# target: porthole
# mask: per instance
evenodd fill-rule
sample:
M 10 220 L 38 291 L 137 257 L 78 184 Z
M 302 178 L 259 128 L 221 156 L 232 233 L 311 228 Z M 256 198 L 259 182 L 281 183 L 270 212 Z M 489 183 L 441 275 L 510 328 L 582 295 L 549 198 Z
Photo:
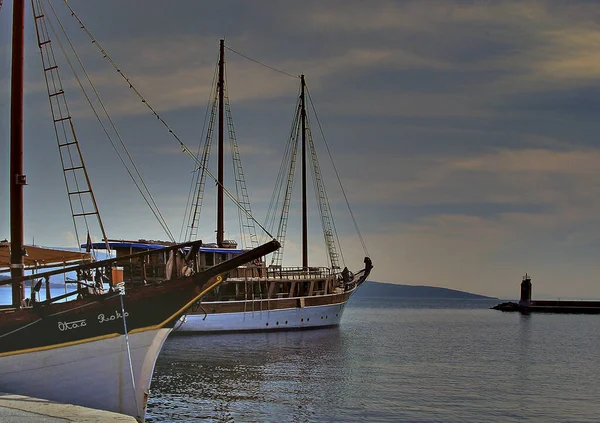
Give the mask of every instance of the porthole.
M 287 319 L 285 322 L 286 326 L 288 323 Z
M 277 320 L 276 325 L 279 325 L 279 322 Z
M 305 319 L 301 318 L 301 322 L 305 321 L 303 320 Z
M 269 323 L 267 321 L 266 326 L 269 326 Z
M 307 318 L 307 322 L 310 321 L 310 318 Z

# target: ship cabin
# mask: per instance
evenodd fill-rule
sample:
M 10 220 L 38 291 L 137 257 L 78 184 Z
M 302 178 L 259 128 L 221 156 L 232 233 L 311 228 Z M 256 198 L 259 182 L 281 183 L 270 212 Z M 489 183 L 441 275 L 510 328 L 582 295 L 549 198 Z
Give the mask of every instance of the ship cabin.
M 318 267 L 301 268 L 281 267 L 267 267 L 263 257 L 232 270 L 225 275 L 226 281 L 206 296 L 204 301 L 220 301 L 285 298 L 333 294 L 340 282 L 330 269 Z M 161 251 L 140 257 L 128 258 L 121 261 L 117 260 L 117 267 L 112 273 L 114 283 L 139 284 L 165 280 L 170 278 L 170 272 L 175 272 L 179 275 L 186 271 L 186 267 L 190 265 L 197 271 L 203 271 L 246 251 L 238 248 L 236 241 L 224 240 L 222 248 L 213 243 L 201 245 L 196 257 L 185 262 L 183 258 L 189 251 L 181 251 L 177 254 Z M 172 242 L 140 239 L 136 241 L 118 240 L 109 240 L 108 245 L 113 255 L 117 258 L 141 252 L 156 250 L 172 245 Z M 100 242 L 91 244 L 93 249 L 106 250 L 106 243 Z
M 93 250 L 106 250 L 107 244 L 111 252 L 117 260 L 117 269 L 113 270 L 113 279 L 115 283 L 122 282 L 136 284 L 162 281 L 170 278 L 169 272 L 175 272 L 179 275 L 187 271 L 187 267 L 192 266 L 194 271 L 200 272 L 208 268 L 226 261 L 246 251 L 238 248 L 236 241 L 228 241 L 224 243 L 224 247 L 219 248 L 216 244 L 202 244 L 195 258 L 186 257 L 190 249 L 185 249 L 177 253 L 161 251 L 164 247 L 174 245 L 172 242 L 140 239 L 136 241 L 118 240 L 109 240 L 108 243 L 100 242 L 90 244 Z M 262 259 L 230 271 L 227 277 L 260 276 L 259 268 L 264 266 Z M 119 260 L 119 258 L 146 251 L 151 253 L 147 255 Z M 155 254 L 150 251 L 157 250 Z

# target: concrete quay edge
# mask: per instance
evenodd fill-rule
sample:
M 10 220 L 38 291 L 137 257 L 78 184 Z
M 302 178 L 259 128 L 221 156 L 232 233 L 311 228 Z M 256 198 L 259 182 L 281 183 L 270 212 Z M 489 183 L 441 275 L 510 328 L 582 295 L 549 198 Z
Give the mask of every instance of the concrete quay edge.
M 119 423 L 135 423 L 136 419 L 130 416 L 112 412 L 84 407 L 70 404 L 64 404 L 42 399 L 19 395 L 0 392 L 0 422 L 7 423 L 24 423 L 35 422 L 62 423 L 66 422 L 89 423 L 100 423 L 104 422 Z

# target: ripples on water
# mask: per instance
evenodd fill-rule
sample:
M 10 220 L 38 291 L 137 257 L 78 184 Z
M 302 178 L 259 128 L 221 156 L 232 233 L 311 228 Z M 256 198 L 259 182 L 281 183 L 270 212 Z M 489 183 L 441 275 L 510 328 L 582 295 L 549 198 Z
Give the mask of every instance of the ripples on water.
M 354 298 L 347 308 L 340 328 L 292 332 L 169 337 L 157 362 L 148 409 L 149 422 L 435 422 L 600 422 L 600 395 L 598 363 L 600 316 L 552 315 L 537 314 L 529 316 L 488 310 L 496 301 L 413 301 L 360 299 Z

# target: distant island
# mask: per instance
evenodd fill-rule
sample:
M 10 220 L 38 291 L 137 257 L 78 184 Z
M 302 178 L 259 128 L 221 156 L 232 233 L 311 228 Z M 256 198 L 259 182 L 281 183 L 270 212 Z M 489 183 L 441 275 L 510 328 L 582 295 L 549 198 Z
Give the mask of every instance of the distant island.
M 452 289 L 427 286 L 418 286 L 366 281 L 354 295 L 360 298 L 388 297 L 403 298 L 424 298 L 447 299 L 497 299 L 497 298 L 470 293 Z

